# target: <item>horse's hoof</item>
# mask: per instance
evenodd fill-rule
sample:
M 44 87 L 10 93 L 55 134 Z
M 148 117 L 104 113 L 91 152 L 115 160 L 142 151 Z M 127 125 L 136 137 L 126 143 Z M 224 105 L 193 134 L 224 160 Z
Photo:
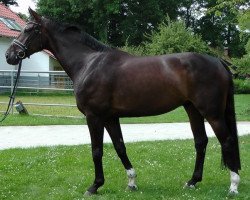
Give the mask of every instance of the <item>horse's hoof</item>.
M 138 189 L 139 188 L 135 185 L 128 185 L 126 189 L 128 191 L 137 191 Z
M 87 190 L 84 194 L 85 197 L 88 197 L 94 195 L 96 193 L 92 193 L 88 191 Z
M 190 189 L 195 189 L 195 185 L 190 184 L 190 186 L 188 183 L 184 183 L 186 184 L 182 187 L 185 189 L 187 188 Z
M 229 192 L 230 197 L 231 196 L 238 195 L 239 191 L 238 193 L 238 190 L 234 190 L 230 189 Z

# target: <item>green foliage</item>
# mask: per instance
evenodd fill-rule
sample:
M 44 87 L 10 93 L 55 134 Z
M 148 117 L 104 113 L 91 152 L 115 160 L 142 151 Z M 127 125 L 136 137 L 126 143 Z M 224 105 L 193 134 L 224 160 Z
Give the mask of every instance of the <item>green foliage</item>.
M 18 13 L 19 17 L 23 19 L 24 21 L 28 21 L 28 16 L 22 13 Z
M 147 36 L 149 41 L 145 43 L 145 49 L 147 52 L 147 54 L 153 55 L 164 54 L 184 52 L 192 52 L 207 53 L 211 53 L 211 52 L 206 44 L 202 40 L 200 36 L 196 34 L 194 34 L 191 30 L 186 28 L 184 23 L 181 21 L 175 21 L 173 22 L 168 18 L 158 26 L 157 30 L 152 32 L 152 34 Z
M 245 47 L 246 54 L 241 58 L 234 58 L 232 59 L 235 66 L 236 64 L 237 68 L 237 71 L 238 75 L 242 78 L 250 77 L 250 33 L 249 35 L 250 27 L 250 10 L 246 10 L 246 11 L 241 12 L 239 16 L 238 15 L 239 25 L 242 31 L 241 36 L 241 38 L 245 39 L 247 41 Z
M 240 39 L 240 32 L 237 27 L 238 22 L 237 17 L 238 19 L 238 14 L 243 8 L 247 8 L 249 1 L 245 0 L 226 0 L 228 1 L 220 0 L 211 0 L 203 2 L 203 9 L 208 11 L 199 19 L 194 23 L 194 31 L 202 36 L 202 39 L 208 43 L 212 47 L 219 47 L 223 50 L 224 46 L 229 48 L 229 57 L 242 57 L 245 53 L 244 46 L 246 41 Z
M 234 85 L 235 93 L 238 94 L 250 94 L 250 81 L 249 79 L 243 80 L 239 79 L 235 79 L 234 81 Z
M 234 65 L 237 66 L 236 72 L 239 76 L 241 78 L 245 78 L 250 76 L 250 54 L 248 54 L 239 59 L 237 58 L 233 58 L 232 60 Z
M 37 3 L 38 12 L 41 14 L 57 21 L 78 25 L 84 29 L 85 27 L 89 33 L 93 33 L 93 27 L 90 21 L 90 17 L 92 13 L 93 7 L 93 1 L 89 0 L 82 1 L 80 0 L 38 0 Z
M 159 23 L 161 23 L 168 14 L 171 20 L 182 19 L 185 23 L 186 28 L 190 28 L 195 33 L 200 35 L 205 42 L 213 48 L 220 48 L 222 51 L 224 46 L 229 47 L 230 52 L 230 56 L 239 57 L 245 54 L 244 46 L 246 41 L 240 39 L 240 32 L 237 28 L 237 20 L 238 14 L 242 9 L 242 5 L 245 9 L 249 4 L 247 0 L 230 0 L 226 1 L 222 0 L 182 0 L 178 1 L 174 0 L 139 0 L 135 1 L 127 0 L 116 0 L 112 1 L 104 0 L 88 0 L 84 1 L 78 0 L 38 0 L 38 11 L 42 14 L 56 19 L 60 21 L 79 25 L 84 28 L 87 32 L 103 42 L 119 47 L 124 46 L 127 40 L 128 46 L 137 46 L 148 40 L 144 34 L 149 34 L 157 29 Z
M 248 30 L 246 29 L 250 30 L 250 11 L 249 9 L 243 12 L 238 13 L 240 14 L 238 17 L 239 25 L 242 30 Z
M 135 46 L 133 45 L 129 45 L 127 41 L 126 40 L 125 46 L 124 46 L 120 49 L 122 50 L 129 53 L 133 55 L 140 56 L 146 55 L 145 47 L 142 45 Z
M 0 2 L 2 2 L 5 6 L 14 5 L 18 6 L 18 2 L 17 4 L 16 0 L 0 0 Z
M 170 0 L 171 1 L 159 0 L 140 0 L 136 1 L 124 0 L 116 0 L 112 1 L 104 0 L 94 0 L 96 1 L 88 0 L 84 1 L 78 0 L 38 0 L 37 6 L 39 13 L 63 22 L 77 24 L 83 27 L 87 32 L 103 42 L 108 43 L 114 46 L 123 46 L 129 37 L 128 44 L 138 45 L 144 40 L 144 33 L 148 33 L 156 27 L 159 22 L 163 19 L 166 13 L 173 18 L 177 18 L 178 1 Z

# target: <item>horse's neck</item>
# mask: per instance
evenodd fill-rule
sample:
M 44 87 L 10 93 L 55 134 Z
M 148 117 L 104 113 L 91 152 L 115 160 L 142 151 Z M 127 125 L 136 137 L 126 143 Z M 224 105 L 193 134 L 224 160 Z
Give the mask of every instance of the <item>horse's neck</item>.
M 99 53 L 97 52 L 96 52 L 87 47 L 75 42 L 71 42 L 69 38 L 65 37 L 65 38 L 53 36 L 53 39 L 52 37 L 48 39 L 49 43 L 48 48 L 54 55 L 70 78 L 74 81 L 74 80 L 79 73 L 84 70 L 84 68 L 92 57 L 97 54 Z

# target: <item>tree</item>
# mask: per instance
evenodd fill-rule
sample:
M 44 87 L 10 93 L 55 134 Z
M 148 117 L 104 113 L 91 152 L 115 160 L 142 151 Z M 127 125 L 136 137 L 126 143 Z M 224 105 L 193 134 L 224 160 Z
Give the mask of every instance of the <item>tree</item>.
M 245 52 L 244 48 L 244 44 L 245 40 L 241 40 L 240 36 L 240 32 L 237 27 L 238 23 L 237 17 L 240 10 L 248 8 L 249 1 L 245 0 L 187 0 L 180 0 L 180 6 L 178 12 L 179 17 L 185 22 L 186 26 L 192 29 L 196 33 L 202 36 L 202 38 L 210 47 L 223 50 L 224 47 L 229 47 L 229 55 L 238 57 L 242 56 Z
M 246 44 L 245 46 L 246 54 L 239 59 L 238 58 L 234 58 L 233 60 L 234 66 L 235 64 L 238 68 L 237 67 L 237 72 L 240 77 L 249 77 L 250 75 L 250 32 L 249 34 L 250 28 L 250 10 L 246 10 L 241 12 L 238 18 L 239 22 L 240 29 L 242 30 L 242 37 L 246 35 L 247 35 L 248 39 Z
M 16 0 L 0 0 L 0 2 L 2 2 L 5 6 L 14 5 L 18 6 L 18 2 L 17 4 Z
M 93 9 L 92 4 L 93 1 L 89 0 L 82 1 L 80 0 L 38 0 L 37 3 L 37 12 L 52 19 L 63 23 L 69 23 L 75 25 L 77 25 L 84 29 L 91 34 L 93 34 L 93 26 L 91 22 L 90 17 L 92 14 Z
M 120 22 L 120 28 L 122 45 L 126 40 L 128 44 L 139 45 L 148 38 L 144 38 L 145 34 L 151 33 L 162 21 L 166 17 L 167 13 L 171 19 L 177 19 L 177 8 L 179 4 L 178 2 L 172 0 L 168 1 L 160 0 L 140 0 L 138 1 L 124 0 L 122 6 L 123 16 Z
M 240 31 L 237 27 L 238 23 L 237 17 L 240 10 L 247 6 L 247 0 L 178 0 L 180 1 L 172 0 L 115 0 L 111 1 L 107 0 L 87 0 L 83 1 L 79 0 L 37 0 L 37 5 L 39 13 L 54 19 L 72 24 L 77 24 L 83 28 L 87 32 L 103 42 L 116 46 L 132 45 L 137 46 L 148 40 L 144 35 L 155 31 L 157 27 L 167 15 L 173 20 L 181 18 L 185 23 L 186 28 L 192 29 L 194 33 L 201 35 L 202 39 L 209 45 L 214 48 L 220 48 L 222 51 L 224 46 L 229 47 L 230 52 L 230 56 L 241 57 L 245 52 L 244 46 L 246 41 L 240 37 Z
M 206 0 L 204 5 L 206 10 L 206 14 L 197 22 L 195 32 L 201 34 L 203 39 L 213 47 L 223 47 L 225 46 L 229 48 L 229 57 L 241 57 L 245 52 L 244 46 L 245 44 L 245 40 L 241 40 L 240 35 L 240 31 L 237 26 L 238 24 L 238 16 L 241 11 L 245 9 L 249 8 L 249 0 L 226 0 L 228 1 L 220 0 Z
M 177 18 L 177 13 L 178 1 L 172 0 L 167 1 L 163 0 L 139 0 L 135 1 L 131 0 L 116 0 L 112 1 L 106 0 L 88 0 L 84 1 L 78 0 L 38 0 L 37 2 L 38 12 L 49 17 L 54 18 L 61 21 L 80 25 L 81 27 L 85 27 L 87 32 L 103 42 L 111 44 L 114 46 L 123 46 L 126 41 L 130 44 L 139 45 L 145 38 L 143 33 L 149 33 L 156 28 L 166 15 L 168 13 L 171 18 Z

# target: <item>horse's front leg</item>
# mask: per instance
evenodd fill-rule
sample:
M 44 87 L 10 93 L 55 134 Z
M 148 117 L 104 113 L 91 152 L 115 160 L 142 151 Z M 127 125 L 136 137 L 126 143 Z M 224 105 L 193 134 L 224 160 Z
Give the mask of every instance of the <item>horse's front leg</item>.
M 101 187 L 104 183 L 104 177 L 102 161 L 103 151 L 103 140 L 104 128 L 104 124 L 102 119 L 96 116 L 91 115 L 87 115 L 87 122 L 90 133 L 91 139 L 92 151 L 92 155 L 94 163 L 95 171 L 95 178 L 94 182 L 85 193 L 86 196 L 89 196 L 93 194 L 96 194 L 99 187 Z
M 120 125 L 119 120 L 119 118 L 114 118 L 107 120 L 105 123 L 105 127 L 109 134 L 113 143 L 115 149 L 124 166 L 125 167 L 129 182 L 128 183 L 128 189 L 131 190 L 137 190 L 136 179 L 136 174 L 134 168 L 133 168 L 131 163 L 128 158 L 126 151 L 126 148 L 124 143 Z

